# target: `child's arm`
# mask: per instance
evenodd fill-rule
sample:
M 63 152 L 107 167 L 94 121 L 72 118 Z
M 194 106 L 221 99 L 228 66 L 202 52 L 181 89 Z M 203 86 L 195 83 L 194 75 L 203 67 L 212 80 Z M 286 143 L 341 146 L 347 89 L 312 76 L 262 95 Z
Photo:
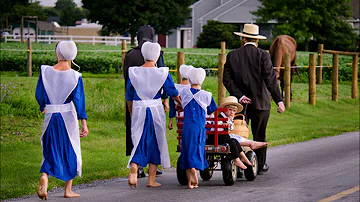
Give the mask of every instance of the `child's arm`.
M 132 112 L 132 101 L 127 101 L 128 108 L 129 110 L 130 116 L 131 118 Z
M 172 122 L 173 124 L 173 118 L 169 118 L 169 120 L 168 129 L 171 130 L 173 129 Z
M 86 119 L 81 119 L 82 127 L 80 135 L 81 139 L 82 138 L 87 136 L 89 132 L 88 129 Z
M 177 97 L 172 97 L 177 103 L 179 106 L 182 106 L 182 101 L 181 103 L 180 95 L 175 96 Z

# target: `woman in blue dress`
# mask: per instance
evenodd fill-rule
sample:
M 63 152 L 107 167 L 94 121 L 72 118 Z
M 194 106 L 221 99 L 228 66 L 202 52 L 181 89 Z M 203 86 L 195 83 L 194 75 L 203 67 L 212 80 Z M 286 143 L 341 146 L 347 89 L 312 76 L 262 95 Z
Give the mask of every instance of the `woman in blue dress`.
M 72 191 L 72 182 L 77 174 L 81 177 L 81 170 L 82 164 L 80 146 L 80 137 L 86 137 L 88 133 L 86 121 L 87 117 L 86 113 L 84 88 L 81 74 L 71 69 L 70 62 L 75 59 L 77 52 L 76 44 L 72 41 L 60 41 L 56 46 L 56 56 L 58 63 L 53 66 L 42 65 L 40 74 L 36 88 L 36 98 L 40 107 L 40 111 L 44 114 L 44 123 L 42 129 L 41 143 L 43 152 L 42 165 L 40 171 L 42 174 L 37 193 L 39 198 L 47 200 L 48 196 L 47 190 L 48 184 L 48 176 L 50 175 L 66 182 L 64 193 L 64 198 L 71 198 L 80 197 L 80 195 Z M 78 120 L 81 120 L 82 126 L 81 132 L 79 132 Z
M 180 160 L 180 169 L 186 170 L 188 182 L 188 188 L 192 189 L 198 187 L 197 170 L 203 170 L 209 166 L 206 160 L 206 153 L 205 149 L 206 137 L 206 128 L 205 130 L 206 115 L 212 114 L 217 108 L 217 106 L 210 92 L 201 90 L 201 85 L 205 79 L 206 73 L 204 69 L 200 68 L 194 68 L 189 73 L 189 81 L 191 85 L 191 89 L 181 89 L 180 94 L 184 111 L 184 124 L 182 130 L 182 146 Z
M 155 181 L 157 167 L 160 163 L 163 168 L 170 168 L 170 161 L 166 137 L 166 119 L 161 97 L 163 91 L 179 103 L 181 103 L 178 92 L 170 75 L 168 67 L 156 68 L 155 64 L 159 57 L 161 48 L 158 43 L 145 42 L 141 47 L 141 51 L 144 58 L 145 62 L 141 67 L 130 67 L 128 83 L 126 89 L 126 97 L 131 115 L 131 134 L 134 147 L 131 153 L 128 164 L 130 171 L 128 182 L 129 187 L 137 187 L 137 174 L 138 166 L 146 167 L 149 163 L 148 187 L 156 187 L 161 185 Z

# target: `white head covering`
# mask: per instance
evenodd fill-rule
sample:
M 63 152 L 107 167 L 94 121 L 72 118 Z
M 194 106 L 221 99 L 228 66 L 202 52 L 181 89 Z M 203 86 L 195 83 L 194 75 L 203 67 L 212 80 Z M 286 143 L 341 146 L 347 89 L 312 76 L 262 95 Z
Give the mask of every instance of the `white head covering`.
M 61 41 L 57 44 L 56 49 L 56 55 L 59 61 L 62 60 L 67 60 L 71 61 L 74 60 L 77 54 L 77 49 L 76 45 L 74 41 Z
M 194 67 L 190 65 L 186 65 L 184 64 L 180 66 L 179 69 L 181 79 L 188 79 L 189 75 L 189 73 Z
M 158 59 L 160 55 L 161 47 L 158 43 L 144 42 L 141 48 L 141 52 L 143 56 L 145 61 L 148 60 L 152 61 L 157 62 Z
M 204 69 L 202 68 L 192 68 L 189 73 L 188 77 L 190 84 L 200 84 L 200 86 L 203 82 L 206 76 L 206 73 Z

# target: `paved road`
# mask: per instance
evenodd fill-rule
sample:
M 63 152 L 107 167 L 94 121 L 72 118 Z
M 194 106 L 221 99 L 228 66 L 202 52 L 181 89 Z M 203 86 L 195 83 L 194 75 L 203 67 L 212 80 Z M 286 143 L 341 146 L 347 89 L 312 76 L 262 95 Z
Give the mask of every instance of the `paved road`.
M 233 186 L 224 186 L 222 179 L 221 172 L 216 171 L 212 179 L 207 182 L 200 181 L 200 185 L 198 189 L 190 190 L 185 187 L 178 184 L 175 169 L 166 170 L 162 176 L 158 177 L 158 181 L 163 185 L 157 188 L 146 188 L 147 181 L 143 178 L 139 180 L 139 186 L 135 189 L 130 189 L 127 185 L 127 179 L 118 179 L 104 183 L 99 186 L 84 188 L 79 188 L 75 191 L 81 194 L 81 198 L 68 200 L 62 197 L 63 192 L 50 193 L 50 201 L 83 201 L 90 202 L 113 201 L 134 201 L 138 202 L 143 201 L 164 201 L 168 202 L 173 201 L 192 202 L 207 201 L 205 202 L 234 201 L 312 201 L 318 201 L 324 199 L 327 201 L 338 198 L 337 201 L 359 201 L 359 132 L 352 132 L 333 137 L 323 138 L 305 142 L 276 147 L 269 149 L 268 154 L 268 163 L 270 167 L 269 171 L 263 175 L 258 176 L 254 181 L 250 182 L 240 178 Z M 20 200 L 25 202 L 40 201 L 34 195 L 29 198 L 24 198 Z

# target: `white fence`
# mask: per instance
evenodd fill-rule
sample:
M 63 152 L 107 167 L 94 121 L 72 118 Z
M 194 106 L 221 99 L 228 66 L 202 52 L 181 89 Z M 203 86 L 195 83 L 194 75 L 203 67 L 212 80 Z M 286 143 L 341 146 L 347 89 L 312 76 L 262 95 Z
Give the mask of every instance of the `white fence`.
M 108 36 L 83 36 L 63 35 L 38 35 L 37 38 L 37 42 L 40 43 L 46 43 L 50 44 L 52 43 L 56 43 L 62 40 L 72 40 L 77 43 L 82 43 L 93 44 L 93 45 L 97 44 L 114 45 L 114 46 L 121 45 L 123 40 L 126 40 L 126 43 L 129 44 L 131 43 L 131 37 Z M 4 37 L 4 41 L 7 42 L 20 42 L 21 40 L 19 35 L 7 35 L 5 36 Z M 29 35 L 24 35 L 23 40 L 29 39 L 30 37 L 33 42 L 35 42 L 35 36 L 33 35 L 27 36 Z M 136 37 L 135 39 L 135 44 L 137 44 Z

